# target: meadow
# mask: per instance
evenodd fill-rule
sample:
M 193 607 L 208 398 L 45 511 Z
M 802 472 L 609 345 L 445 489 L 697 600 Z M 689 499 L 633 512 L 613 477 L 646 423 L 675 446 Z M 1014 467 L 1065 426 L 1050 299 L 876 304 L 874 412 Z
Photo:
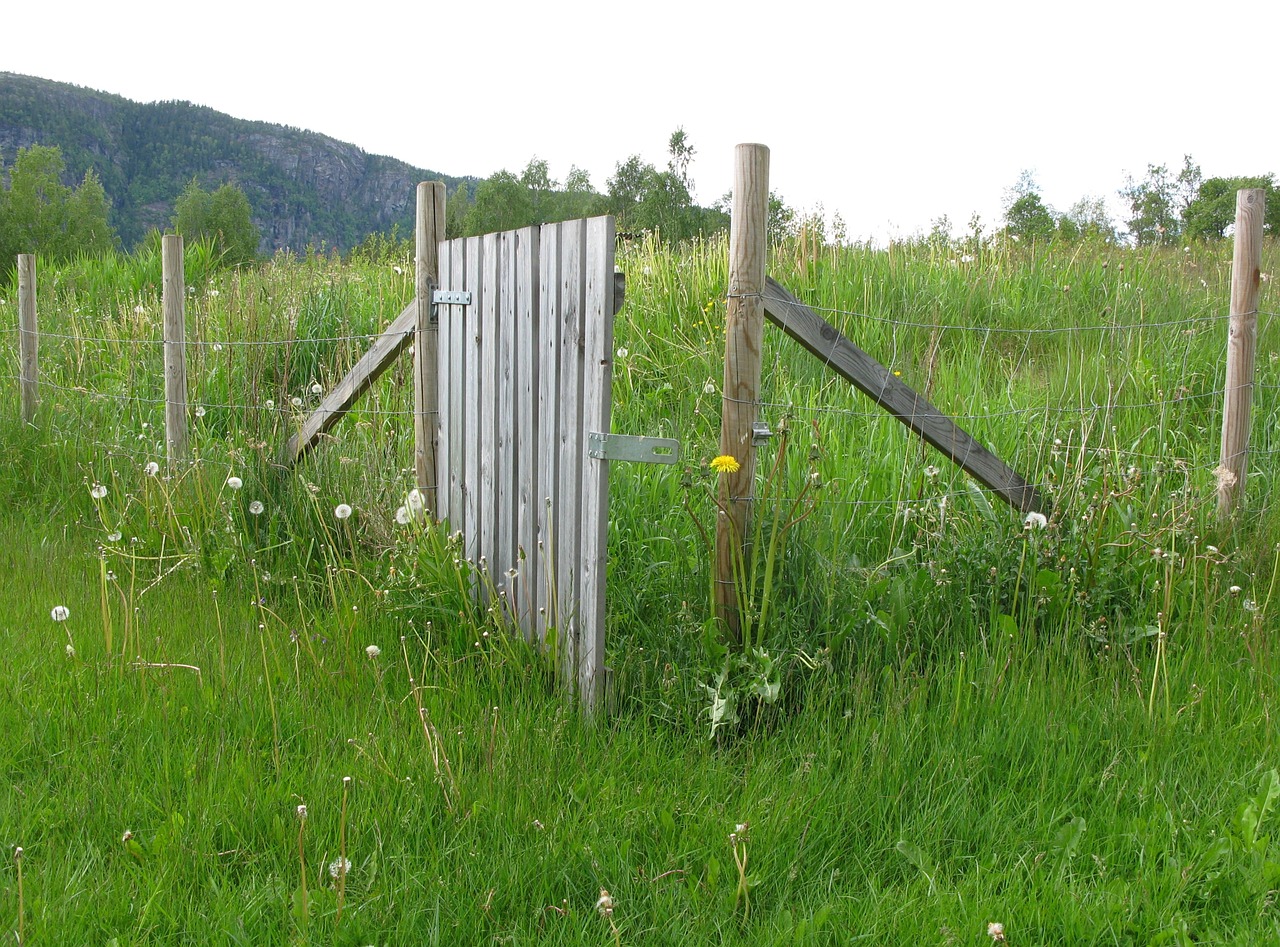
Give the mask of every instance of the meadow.
M 409 252 L 391 243 L 351 259 L 285 256 L 238 271 L 218 269 L 200 246 L 187 252 L 193 463 L 171 470 L 164 461 L 159 261 L 140 253 L 40 270 L 42 406 L 35 427 L 18 421 L 16 288 L 0 288 L 0 496 L 0 767 L 0 928 L 23 944 L 817 944 L 1280 944 L 1275 596 L 1280 570 L 1280 337 L 1274 281 L 1263 283 L 1247 508 L 1231 523 L 1218 521 L 1215 497 L 1231 243 L 1161 249 L 992 243 L 833 247 L 806 234 L 773 248 L 769 272 L 1036 484 L 1049 502 L 1043 523 L 1006 508 L 775 330 L 766 330 L 762 412 L 776 435 L 762 450 L 759 521 L 777 556 L 757 651 L 727 650 L 710 615 L 710 530 L 724 340 L 726 247 L 717 239 L 673 251 L 644 240 L 619 247 L 628 293 L 615 330 L 614 432 L 679 438 L 686 462 L 674 467 L 613 465 L 610 514 L 607 707 L 588 718 L 555 683 L 552 662 L 472 601 L 454 540 L 412 515 L 412 384 L 404 358 L 299 468 L 277 466 L 283 441 L 414 293 Z M 1267 243 L 1262 270 L 1276 274 L 1280 245 Z

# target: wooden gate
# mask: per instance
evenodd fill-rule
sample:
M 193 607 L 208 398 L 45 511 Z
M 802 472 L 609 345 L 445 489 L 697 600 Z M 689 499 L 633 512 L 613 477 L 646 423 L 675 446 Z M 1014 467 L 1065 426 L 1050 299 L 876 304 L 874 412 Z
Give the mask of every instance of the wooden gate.
M 603 687 L 605 579 L 608 507 L 608 460 L 591 444 L 610 431 L 613 319 L 622 292 L 615 292 L 613 218 L 600 217 L 448 241 L 439 246 L 438 363 L 437 517 L 462 536 L 466 556 L 480 572 L 480 594 L 496 599 L 527 637 L 551 649 L 585 705 L 594 705 Z

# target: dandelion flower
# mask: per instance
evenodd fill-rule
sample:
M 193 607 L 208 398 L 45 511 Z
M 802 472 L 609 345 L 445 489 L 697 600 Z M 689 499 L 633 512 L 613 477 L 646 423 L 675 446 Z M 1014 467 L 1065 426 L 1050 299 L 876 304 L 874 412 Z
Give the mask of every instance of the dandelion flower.
M 719 455 L 711 460 L 709 465 L 712 470 L 721 473 L 734 473 L 740 470 L 741 466 L 737 459 L 730 455 Z
M 425 501 L 420 491 L 415 488 L 406 496 L 405 507 L 407 511 L 411 516 L 416 517 L 421 516 L 425 510 Z
M 118 530 L 114 531 L 107 536 L 108 542 L 119 542 L 122 537 L 122 533 Z
M 928 465 L 923 471 L 925 476 L 930 479 L 934 479 L 939 475 L 940 471 L 938 467 L 934 465 Z
M 203 418 L 206 414 L 206 409 L 203 405 L 199 405 L 195 408 L 194 413 L 197 418 Z
M 241 489 L 243 485 L 243 481 L 238 476 L 229 476 L 226 482 L 226 485 L 233 490 L 237 490 Z
M 1237 596 L 1241 593 L 1242 589 L 1239 585 L 1232 585 L 1229 589 L 1229 593 L 1233 596 Z
M 375 644 L 366 645 L 365 651 L 368 658 L 372 660 L 378 658 L 381 653 L 380 647 Z
M 69 609 L 64 605 L 56 605 L 51 611 L 51 617 L 53 621 L 58 622 L 66 621 L 69 617 Z
M 307 817 L 307 806 L 304 804 L 299 804 L 296 808 L 296 816 L 301 821 L 305 821 Z
M 619 360 L 623 360 L 627 358 L 629 354 L 628 348 L 623 347 L 619 347 L 616 352 L 616 356 Z
M 351 866 L 351 862 L 346 858 L 341 856 L 331 862 L 328 869 L 331 876 L 335 879 L 344 877 L 349 873 Z
M 600 890 L 600 896 L 596 904 L 596 909 L 600 916 L 607 918 L 611 917 L 615 908 L 614 900 L 608 891 L 603 886 Z
M 215 353 L 220 352 L 224 349 L 221 343 L 215 343 L 212 345 L 212 349 Z
M 410 516 L 406 507 L 404 505 L 397 508 L 395 515 L 395 521 L 400 525 L 407 525 L 410 521 Z
M 296 396 L 291 399 L 291 404 L 295 407 L 302 407 L 302 399 Z
M 318 383 L 313 383 L 311 390 L 312 394 L 318 396 L 322 394 L 323 390 L 322 386 Z
M 998 922 L 989 922 L 987 930 L 988 935 L 995 942 L 1006 942 L 1006 938 L 1004 930 L 1003 924 Z
M 343 503 L 335 507 L 334 512 L 335 519 L 344 520 L 351 516 L 353 511 L 351 505 Z
M 261 501 L 255 500 L 250 503 L 249 508 L 250 513 L 256 516 L 264 512 L 265 507 Z
M 100 483 L 94 483 L 90 490 L 91 496 L 95 499 L 101 499 L 106 497 L 108 491 L 106 486 Z
M 1027 514 L 1024 520 L 1024 530 L 1035 530 L 1047 528 L 1047 518 L 1044 514 L 1033 511 Z
M 265 401 L 265 407 L 269 410 L 274 409 L 275 405 L 274 400 L 270 399 Z
M 717 392 L 717 387 L 713 379 L 709 378 L 703 387 L 704 394 L 713 395 Z
M 153 461 L 147 464 L 144 468 L 144 475 L 152 477 L 157 476 L 159 471 L 159 466 L 157 462 Z

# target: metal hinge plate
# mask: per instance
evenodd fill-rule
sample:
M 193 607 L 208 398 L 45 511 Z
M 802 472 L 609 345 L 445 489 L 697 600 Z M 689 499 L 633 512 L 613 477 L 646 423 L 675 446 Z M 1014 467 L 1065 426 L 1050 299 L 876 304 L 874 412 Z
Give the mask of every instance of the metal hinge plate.
M 432 295 L 432 305 L 471 305 L 472 301 L 472 293 L 469 291 L 455 291 L 435 290 Z
M 679 461 L 679 442 L 674 439 L 588 432 L 588 453 L 591 458 L 645 463 L 674 464 Z

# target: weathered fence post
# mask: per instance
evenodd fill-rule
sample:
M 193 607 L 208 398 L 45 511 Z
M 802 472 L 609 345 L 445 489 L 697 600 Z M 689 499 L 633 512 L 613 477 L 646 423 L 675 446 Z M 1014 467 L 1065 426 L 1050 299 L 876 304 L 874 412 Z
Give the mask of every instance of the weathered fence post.
M 715 593 L 717 612 L 726 622 L 732 638 L 740 635 L 739 589 L 735 579 L 735 562 L 746 562 L 756 461 L 752 438 L 758 411 L 766 271 L 769 149 L 762 144 L 739 144 L 736 149 L 729 256 L 724 382 L 722 397 L 722 423 L 719 453 L 736 461 L 720 474 L 716 534 L 716 576 Z
M 187 382 L 185 352 L 185 292 L 183 238 L 177 234 L 165 234 L 162 241 L 162 287 L 167 456 L 170 463 L 186 460 L 188 456 L 187 411 Z
M 415 265 L 417 314 L 414 344 L 415 415 L 415 469 L 417 486 L 423 498 L 426 515 L 434 520 L 437 510 L 437 440 L 439 427 L 438 410 L 438 322 L 432 317 L 431 292 L 439 277 L 438 245 L 445 233 L 445 186 L 443 182 L 422 182 L 417 188 L 416 225 L 415 229 L 416 259 Z
M 1226 374 L 1224 389 L 1221 461 L 1217 470 L 1219 519 L 1229 518 L 1244 502 L 1247 470 L 1257 331 L 1257 314 L 1261 274 L 1261 255 L 1266 192 L 1262 189 L 1242 189 L 1237 192 L 1237 213 L 1235 225 Z
M 38 337 L 36 296 L 36 257 L 32 254 L 19 254 L 17 258 L 20 349 L 20 380 L 21 418 L 24 423 L 34 423 L 39 401 L 38 380 Z

